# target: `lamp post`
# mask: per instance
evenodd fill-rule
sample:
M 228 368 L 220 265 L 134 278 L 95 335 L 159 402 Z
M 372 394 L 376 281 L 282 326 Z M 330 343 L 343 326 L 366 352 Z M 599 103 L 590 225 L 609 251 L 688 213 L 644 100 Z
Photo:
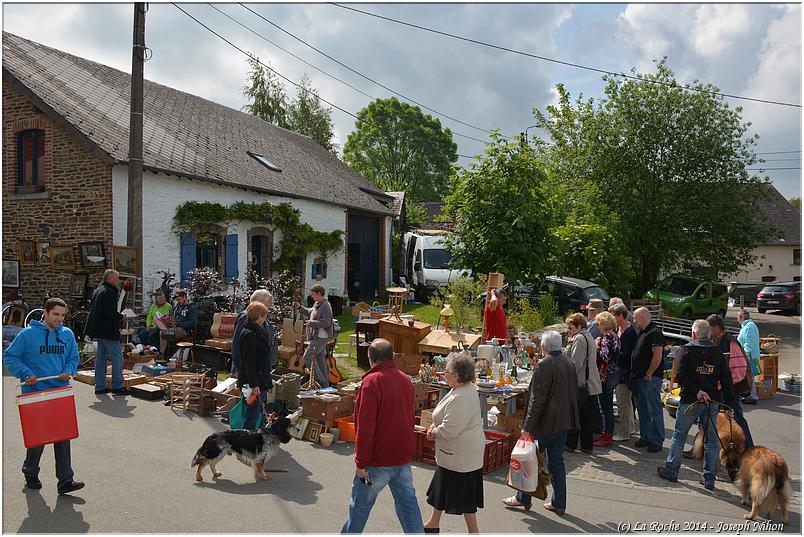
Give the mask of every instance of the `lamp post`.
M 537 128 L 540 126 L 534 125 L 526 128 L 524 134 L 524 141 L 527 146 L 528 142 L 528 130 L 532 129 L 533 128 Z

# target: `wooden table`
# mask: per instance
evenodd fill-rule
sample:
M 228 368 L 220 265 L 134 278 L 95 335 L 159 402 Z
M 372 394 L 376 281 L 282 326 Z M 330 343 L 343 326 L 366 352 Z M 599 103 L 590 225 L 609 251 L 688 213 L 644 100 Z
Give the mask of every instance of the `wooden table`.
M 393 314 L 395 306 L 399 308 L 399 313 L 403 312 L 402 311 L 402 307 L 404 303 L 404 298 L 408 291 L 405 287 L 392 287 L 385 289 L 388 295 L 389 305 L 389 311 Z
M 433 330 L 423 339 L 418 344 L 419 354 L 423 353 L 440 354 L 445 355 L 451 352 L 452 348 L 457 346 L 459 342 L 463 343 L 466 348 L 477 348 L 481 339 L 481 335 L 475 334 L 459 333 L 455 331 L 446 332 L 443 330 Z

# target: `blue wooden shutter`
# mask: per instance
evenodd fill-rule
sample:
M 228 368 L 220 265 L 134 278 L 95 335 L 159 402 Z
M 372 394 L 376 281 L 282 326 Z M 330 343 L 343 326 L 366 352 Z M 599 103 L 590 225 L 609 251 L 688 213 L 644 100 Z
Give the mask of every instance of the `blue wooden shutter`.
M 238 268 L 238 234 L 230 234 L 225 236 L 225 270 L 226 282 L 230 283 L 233 278 L 237 277 L 239 273 Z
M 316 280 L 317 265 L 315 263 L 312 265 L 311 276 L 311 280 Z
M 181 233 L 180 238 L 180 277 L 182 286 L 186 286 L 189 282 L 188 272 L 196 268 L 196 236 L 192 233 Z
M 322 275 L 325 280 L 327 277 L 327 262 L 323 263 L 323 273 Z

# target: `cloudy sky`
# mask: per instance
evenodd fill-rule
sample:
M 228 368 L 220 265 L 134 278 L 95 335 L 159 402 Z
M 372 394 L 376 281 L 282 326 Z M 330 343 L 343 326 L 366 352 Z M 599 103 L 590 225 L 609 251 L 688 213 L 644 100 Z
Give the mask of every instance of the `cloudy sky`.
M 666 56 L 679 81 L 690 82 L 696 79 L 717 85 L 725 93 L 801 105 L 801 7 L 794 4 L 436 4 L 362 4 L 355 7 L 392 18 L 547 57 L 616 72 L 653 69 L 653 60 Z M 554 99 L 554 85 L 563 82 L 573 95 L 601 96 L 603 85 L 600 74 L 475 45 L 374 18 L 328 4 L 248 4 L 255 12 L 349 67 L 430 108 L 472 125 L 466 126 L 429 111 L 454 131 L 460 154 L 472 156 L 482 152 L 483 144 L 458 134 L 485 139 L 484 129 L 499 129 L 512 136 L 533 124 L 532 108 L 542 108 Z M 169 4 L 151 3 L 146 18 L 146 43 L 153 55 L 145 66 L 145 78 L 239 109 L 245 103 L 241 90 L 248 72 L 244 56 Z M 133 4 L 3 4 L 3 30 L 130 73 Z M 797 168 L 766 172 L 786 198 L 801 195 L 801 108 L 728 100 L 732 106 L 741 105 L 753 131 L 761 135 L 757 150 L 766 160 L 766 168 Z M 371 99 L 313 69 L 222 15 L 207 4 L 180 4 L 184 9 L 240 47 L 253 53 L 294 82 L 307 71 L 321 97 L 354 114 Z M 328 59 L 237 4 L 214 4 L 217 8 L 313 65 L 375 97 L 389 97 L 391 93 Z M 341 145 L 354 127 L 354 118 L 335 109 L 336 140 Z M 291 97 L 295 89 L 286 83 Z

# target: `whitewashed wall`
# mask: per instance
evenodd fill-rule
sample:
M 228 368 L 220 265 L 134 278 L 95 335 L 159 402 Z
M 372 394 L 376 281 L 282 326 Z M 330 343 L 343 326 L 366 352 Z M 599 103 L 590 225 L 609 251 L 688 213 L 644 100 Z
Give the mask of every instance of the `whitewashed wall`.
M 744 267 L 741 271 L 723 280 L 725 281 L 748 282 L 759 282 L 765 276 L 775 276 L 775 281 L 790 281 L 801 276 L 801 265 L 793 265 L 793 250 L 802 248 L 798 246 L 761 246 L 754 250 L 753 254 L 759 257 L 751 266 Z
M 251 202 L 269 201 L 275 205 L 288 201 L 299 211 L 301 221 L 309 224 L 318 231 L 343 230 L 345 235 L 344 222 L 344 208 L 319 202 L 267 195 L 241 189 L 145 171 L 143 175 L 143 260 L 144 292 L 151 293 L 162 281 L 156 274 L 156 270 L 169 270 L 179 275 L 180 269 L 180 248 L 179 239 L 170 229 L 176 207 L 187 201 L 210 201 L 228 205 L 238 201 Z M 113 244 L 122 245 L 126 244 L 128 168 L 124 164 L 113 168 Z M 320 282 L 335 296 L 345 296 L 345 250 L 329 255 L 327 261 L 328 265 L 327 278 Z M 238 269 L 241 277 L 247 266 L 249 246 L 246 233 L 251 228 L 260 225 L 248 222 L 232 222 L 228 233 L 238 233 Z M 311 269 L 316 253 L 307 256 L 305 268 L 305 287 L 312 285 L 310 278 Z M 282 232 L 276 229 L 273 240 L 275 246 L 282 238 Z

